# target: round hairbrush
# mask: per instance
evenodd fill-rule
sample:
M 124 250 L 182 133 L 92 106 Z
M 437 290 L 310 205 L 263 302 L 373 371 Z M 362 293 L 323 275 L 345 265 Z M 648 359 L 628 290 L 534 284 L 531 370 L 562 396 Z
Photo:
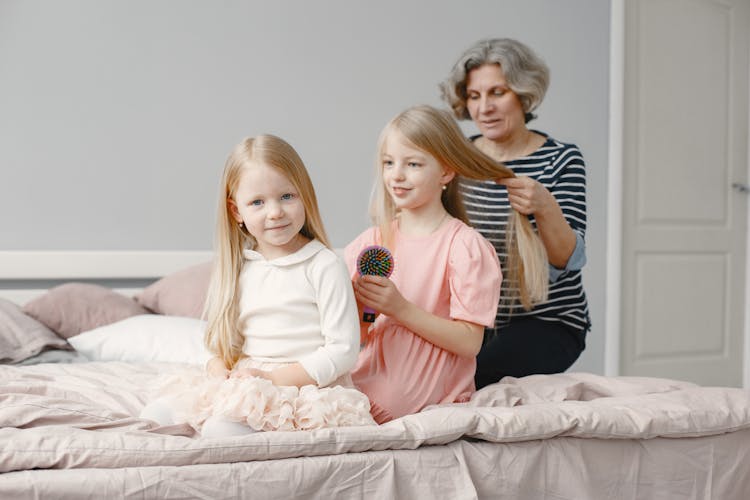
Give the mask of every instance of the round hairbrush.
M 371 245 L 363 249 L 360 253 L 356 262 L 358 271 L 360 275 L 372 275 L 386 277 L 390 276 L 394 267 L 394 261 L 392 255 L 388 249 L 379 245 Z M 363 311 L 363 322 L 374 322 L 376 313 L 372 308 L 365 307 Z

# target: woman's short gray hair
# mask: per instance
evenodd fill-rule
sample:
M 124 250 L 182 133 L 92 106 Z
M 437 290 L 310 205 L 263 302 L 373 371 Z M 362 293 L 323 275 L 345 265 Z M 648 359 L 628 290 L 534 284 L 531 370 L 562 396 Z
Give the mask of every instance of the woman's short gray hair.
M 457 119 L 470 119 L 466 104 L 467 96 L 466 85 L 469 71 L 486 64 L 499 64 L 510 88 L 519 98 L 523 107 L 527 122 L 536 116 L 531 112 L 542 102 L 549 84 L 549 70 L 545 62 L 525 44 L 511 38 L 500 38 L 496 39 L 484 39 L 477 42 L 463 53 L 456 63 L 447 79 L 439 85 L 443 99 L 451 107 Z

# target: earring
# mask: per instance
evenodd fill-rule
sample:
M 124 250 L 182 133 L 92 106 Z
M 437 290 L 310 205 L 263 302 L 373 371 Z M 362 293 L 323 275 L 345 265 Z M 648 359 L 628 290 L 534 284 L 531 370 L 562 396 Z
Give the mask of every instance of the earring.
M 447 185 L 445 184 L 442 185 L 442 189 L 444 192 L 447 188 Z
M 244 222 L 239 222 L 238 225 L 239 229 L 241 230 L 245 229 L 245 226 Z

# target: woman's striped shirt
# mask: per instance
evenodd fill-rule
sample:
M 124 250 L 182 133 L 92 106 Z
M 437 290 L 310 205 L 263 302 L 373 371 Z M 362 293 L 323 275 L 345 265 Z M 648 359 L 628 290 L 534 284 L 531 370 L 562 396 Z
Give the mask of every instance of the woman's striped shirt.
M 553 194 L 561 208 L 565 218 L 573 230 L 580 234 L 579 245 L 583 240 L 586 231 L 585 166 L 581 152 L 576 145 L 560 142 L 542 133 L 548 139 L 538 150 L 527 156 L 503 163 L 518 175 L 528 176 L 540 182 Z M 496 329 L 510 322 L 512 318 L 533 316 L 546 321 L 561 322 L 579 331 L 585 332 L 591 327 L 587 302 L 582 282 L 580 269 L 566 269 L 556 280 L 550 282 L 548 301 L 535 306 L 531 311 L 525 311 L 518 302 L 509 304 L 501 299 L 495 325 Z M 461 178 L 461 191 L 470 224 L 494 245 L 503 267 L 504 277 L 506 257 L 505 235 L 510 207 L 506 188 L 491 181 L 476 181 Z M 533 215 L 528 218 L 536 229 L 536 225 Z M 503 281 L 503 287 L 513 285 Z

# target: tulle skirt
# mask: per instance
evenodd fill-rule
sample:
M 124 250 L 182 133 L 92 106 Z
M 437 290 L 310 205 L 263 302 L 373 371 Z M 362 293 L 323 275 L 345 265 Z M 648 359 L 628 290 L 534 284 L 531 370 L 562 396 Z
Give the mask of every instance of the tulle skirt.
M 217 416 L 233 421 L 243 423 L 256 430 L 268 431 L 277 430 L 307 430 L 331 427 L 370 425 L 376 425 L 370 413 L 370 404 L 367 396 L 355 389 L 348 374 L 339 378 L 330 385 L 322 388 L 312 385 L 299 388 L 292 386 L 275 386 L 269 380 L 257 377 L 226 379 L 208 376 L 204 370 L 196 368 L 169 376 L 160 382 L 155 397 L 169 402 L 176 422 L 186 422 L 199 431 L 207 418 Z M 289 364 L 260 362 L 245 357 L 237 364 L 237 368 L 255 368 L 263 370 L 270 370 Z

